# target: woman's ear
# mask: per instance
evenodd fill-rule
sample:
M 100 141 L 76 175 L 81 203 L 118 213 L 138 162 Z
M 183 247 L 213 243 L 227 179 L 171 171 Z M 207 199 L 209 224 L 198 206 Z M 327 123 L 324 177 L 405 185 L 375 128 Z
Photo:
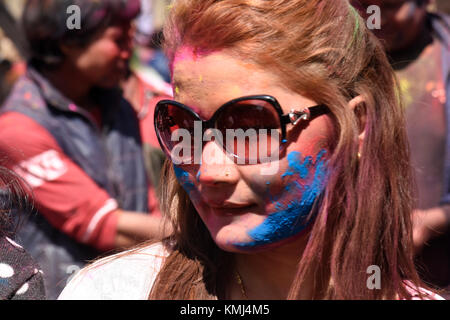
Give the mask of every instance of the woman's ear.
M 365 102 L 366 102 L 363 96 L 359 95 L 348 102 L 348 104 L 349 108 L 353 110 L 358 120 L 359 128 L 359 134 L 358 138 L 359 142 L 359 154 L 361 154 L 363 144 L 365 136 L 366 120 L 367 119 L 365 107 Z

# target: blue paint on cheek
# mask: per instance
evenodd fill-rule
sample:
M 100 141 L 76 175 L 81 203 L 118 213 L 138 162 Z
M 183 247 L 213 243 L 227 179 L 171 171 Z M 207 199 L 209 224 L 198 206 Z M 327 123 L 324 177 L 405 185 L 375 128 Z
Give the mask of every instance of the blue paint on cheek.
M 173 167 L 175 172 L 175 174 L 178 180 L 187 193 L 190 194 L 195 188 L 195 187 L 194 183 L 190 180 L 189 175 L 189 173 L 179 167 L 178 167 L 174 165 Z
M 306 157 L 302 163 L 301 158 L 301 152 L 292 152 L 288 154 L 287 158 L 289 165 L 289 170 L 282 175 L 282 178 L 289 176 L 299 175 L 300 179 L 305 179 L 309 175 L 314 163 L 311 156 Z M 319 162 L 319 157 L 321 157 L 321 152 L 317 157 Z
M 307 185 L 302 185 L 296 181 L 291 182 L 286 186 L 284 196 L 287 192 L 293 195 L 293 199 L 287 204 L 282 201 L 273 201 L 276 212 L 271 214 L 265 219 L 263 223 L 248 232 L 248 234 L 254 241 L 246 243 L 234 243 L 235 246 L 241 248 L 250 248 L 273 243 L 289 238 L 299 233 L 307 227 L 309 222 L 313 220 L 306 220 L 316 199 L 321 193 L 325 185 L 327 164 L 324 158 L 326 151 L 322 150 L 317 156 L 315 163 L 310 156 L 301 161 L 301 154 L 298 152 L 293 152 L 288 155 L 289 169 L 282 177 L 293 176 L 297 176 L 303 179 L 310 178 L 312 174 L 314 175 Z M 300 198 L 295 196 L 301 194 Z

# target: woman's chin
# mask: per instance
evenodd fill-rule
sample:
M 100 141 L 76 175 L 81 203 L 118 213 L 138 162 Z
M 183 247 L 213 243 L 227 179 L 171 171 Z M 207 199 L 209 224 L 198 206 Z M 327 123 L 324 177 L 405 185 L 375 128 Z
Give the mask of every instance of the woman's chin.
M 276 243 L 258 243 L 252 238 L 247 234 L 247 230 L 244 228 L 238 232 L 235 228 L 232 230 L 227 230 L 225 227 L 224 230 L 220 230 L 213 239 L 218 247 L 223 250 L 228 252 L 237 253 L 255 253 L 272 249 L 282 244 Z
M 309 234 L 310 228 L 308 228 L 294 235 L 287 236 L 286 238 L 273 240 L 261 241 L 257 241 L 249 236 L 245 230 L 238 234 L 235 229 L 233 233 L 228 230 L 220 230 L 213 239 L 219 248 L 225 251 L 235 253 L 246 253 L 250 254 L 273 250 L 283 246 L 285 246 L 298 241 L 303 239 Z
M 229 252 L 243 252 L 236 244 L 243 243 L 250 243 L 254 241 L 251 237 L 248 236 L 247 232 L 247 228 L 239 226 L 233 225 L 229 225 L 221 228 L 216 233 L 212 235 L 215 242 L 218 247 L 223 250 Z

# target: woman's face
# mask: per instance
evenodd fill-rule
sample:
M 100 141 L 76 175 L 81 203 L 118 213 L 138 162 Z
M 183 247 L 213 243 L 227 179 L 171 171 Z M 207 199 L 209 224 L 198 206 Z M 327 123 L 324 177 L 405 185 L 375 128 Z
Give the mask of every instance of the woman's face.
M 66 56 L 82 75 L 85 81 L 94 86 L 106 88 L 110 88 L 118 85 L 121 80 L 125 77 L 128 69 L 128 61 L 131 55 L 132 46 L 131 45 L 131 39 L 132 29 L 130 23 L 127 24 L 110 26 L 103 31 L 90 43 L 85 47 L 72 47 L 66 51 Z
M 237 165 L 215 142 L 207 142 L 202 149 L 201 164 L 174 166 L 175 172 L 179 181 L 187 192 L 193 204 L 217 245 L 224 250 L 235 252 L 252 252 L 275 247 L 294 239 L 303 234 L 306 229 L 305 218 L 310 213 L 313 202 L 322 191 L 326 182 L 327 159 L 329 155 L 329 143 L 333 136 L 333 128 L 331 120 L 328 115 L 322 115 L 298 125 L 287 124 L 286 152 L 280 154 L 279 159 L 268 164 Z M 273 73 L 234 57 L 225 51 L 209 53 L 196 56 L 189 47 L 183 47 L 178 50 L 173 63 L 173 77 L 174 99 L 188 106 L 205 120 L 209 119 L 220 106 L 233 99 L 250 95 L 271 95 L 277 99 L 286 115 L 291 109 L 300 110 L 317 105 L 317 103 L 282 86 L 280 81 Z M 277 170 L 268 170 L 269 165 Z

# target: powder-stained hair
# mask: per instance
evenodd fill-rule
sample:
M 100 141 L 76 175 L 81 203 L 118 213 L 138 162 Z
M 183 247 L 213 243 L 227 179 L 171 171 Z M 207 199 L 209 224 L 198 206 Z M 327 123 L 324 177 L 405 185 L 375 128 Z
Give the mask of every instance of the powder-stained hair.
M 346 0 L 175 0 L 164 31 L 166 52 L 171 62 L 180 46 L 188 46 L 200 53 L 226 49 L 242 59 L 253 63 L 278 75 L 283 84 L 293 91 L 329 107 L 337 134 L 333 144 L 329 161 L 329 179 L 318 206 L 318 215 L 312 228 L 310 237 L 302 256 L 288 298 L 297 300 L 308 275 L 314 277 L 314 289 L 310 299 L 380 299 L 411 298 L 411 293 L 405 287 L 405 280 L 409 280 L 414 288 L 424 287 L 417 274 L 413 261 L 411 214 L 414 206 L 413 180 L 402 105 L 394 73 L 379 42 L 367 29 L 363 21 Z M 233 256 L 217 247 L 185 192 L 176 179 L 171 164 L 166 163 L 161 207 L 176 230 L 167 242 L 172 244 L 171 251 L 158 276 L 149 298 L 162 299 L 214 299 L 226 297 L 226 283 L 232 279 Z M 381 289 L 371 291 L 367 285 L 367 268 L 374 265 L 381 269 Z M 348 107 L 348 101 L 359 95 L 363 96 L 366 102 L 353 110 Z M 359 148 L 358 136 L 362 128 L 366 130 L 360 160 L 357 155 Z M 365 126 L 358 120 L 365 117 Z

